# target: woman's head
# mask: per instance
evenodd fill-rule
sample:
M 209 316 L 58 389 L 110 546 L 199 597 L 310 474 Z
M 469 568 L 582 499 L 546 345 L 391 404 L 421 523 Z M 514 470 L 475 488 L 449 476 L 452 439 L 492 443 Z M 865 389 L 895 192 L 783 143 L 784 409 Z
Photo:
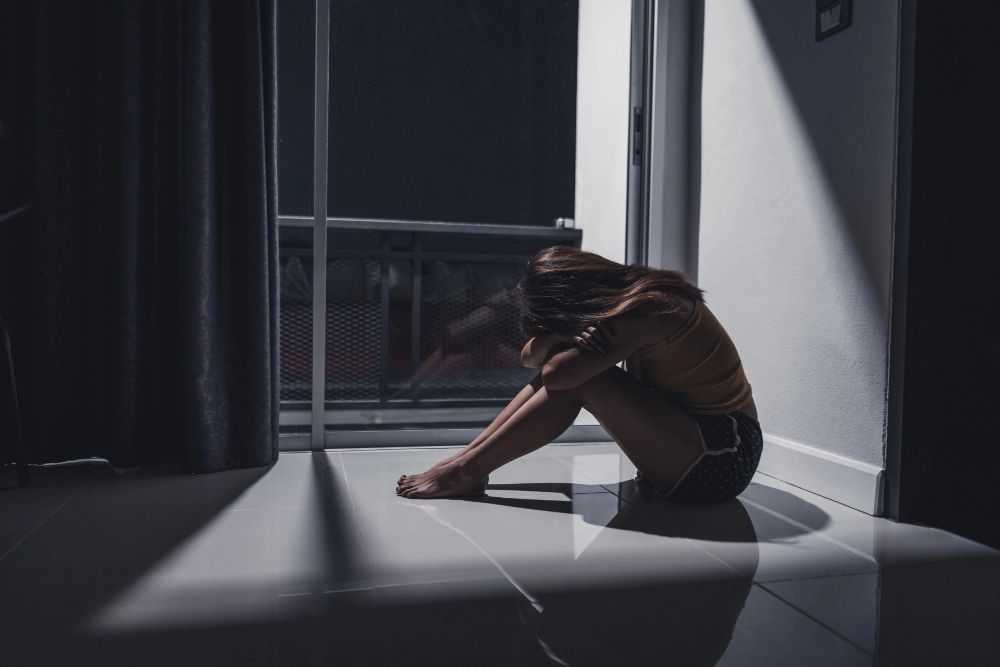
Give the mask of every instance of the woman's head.
M 521 330 L 530 337 L 552 332 L 570 333 L 620 315 L 658 315 L 677 311 L 677 305 L 670 295 L 678 293 L 703 302 L 702 292 L 681 273 L 635 265 L 626 266 L 592 253 L 567 246 L 554 246 L 541 251 L 528 265 L 514 292 L 520 315 Z

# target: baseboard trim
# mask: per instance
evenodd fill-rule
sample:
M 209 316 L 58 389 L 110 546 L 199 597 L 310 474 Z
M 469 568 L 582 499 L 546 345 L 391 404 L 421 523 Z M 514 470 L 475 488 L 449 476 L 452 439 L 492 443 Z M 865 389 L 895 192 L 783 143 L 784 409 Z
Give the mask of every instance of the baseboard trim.
M 764 434 L 764 449 L 758 468 L 759 472 L 874 516 L 881 516 L 883 512 L 882 501 L 884 477 L 883 469 L 772 435 Z
M 378 447 L 464 446 L 481 434 L 482 428 L 451 428 L 449 429 L 390 429 L 368 430 L 328 430 L 325 435 L 325 447 L 330 449 Z M 573 425 L 553 442 L 565 443 L 607 442 L 611 439 L 600 425 Z M 279 445 L 280 451 L 309 451 L 311 442 L 309 434 L 288 434 L 280 436 Z

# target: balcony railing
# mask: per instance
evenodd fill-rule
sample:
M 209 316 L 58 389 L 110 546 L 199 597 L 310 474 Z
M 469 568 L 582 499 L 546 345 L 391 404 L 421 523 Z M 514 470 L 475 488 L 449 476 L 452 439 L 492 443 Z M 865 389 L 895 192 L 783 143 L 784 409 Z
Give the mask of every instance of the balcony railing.
M 517 328 L 517 315 L 510 293 L 529 259 L 542 249 L 553 245 L 581 245 L 581 230 L 530 226 L 329 218 L 327 224 L 325 399 L 327 410 L 342 409 L 489 406 L 507 403 L 535 374 L 519 364 L 519 353 L 525 339 Z M 283 409 L 308 409 L 312 396 L 313 305 L 312 300 L 313 218 L 280 218 L 281 305 L 281 400 Z

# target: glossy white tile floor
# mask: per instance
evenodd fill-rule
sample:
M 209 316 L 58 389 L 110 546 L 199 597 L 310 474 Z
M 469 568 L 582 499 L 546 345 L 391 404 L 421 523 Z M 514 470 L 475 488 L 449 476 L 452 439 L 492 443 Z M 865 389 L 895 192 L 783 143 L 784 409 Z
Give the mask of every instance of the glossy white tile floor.
M 101 466 L 36 469 L 32 488 L 0 490 L 0 664 L 224 664 L 611 665 L 615 664 L 826 665 L 1000 664 L 1000 646 L 994 629 L 1000 622 L 1000 553 L 939 530 L 873 518 L 761 474 L 738 500 L 715 506 L 672 505 L 635 488 L 630 464 L 613 444 L 552 445 L 496 471 L 484 499 L 405 500 L 393 493 L 399 474 L 421 471 L 453 450 L 441 449 L 285 453 L 272 468 L 187 477 L 170 468 L 118 475 Z

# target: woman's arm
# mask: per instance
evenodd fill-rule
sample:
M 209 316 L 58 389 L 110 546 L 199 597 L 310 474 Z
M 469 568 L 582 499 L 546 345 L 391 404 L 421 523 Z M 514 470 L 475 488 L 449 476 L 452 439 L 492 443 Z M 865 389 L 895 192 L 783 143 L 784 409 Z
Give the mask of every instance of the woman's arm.
M 567 346 L 572 343 L 573 336 L 551 333 L 529 339 L 521 353 L 521 360 L 524 367 L 529 368 L 540 368 L 548 361 L 557 345 Z
M 542 370 L 542 380 L 545 387 L 551 390 L 566 390 L 575 388 L 595 376 L 620 362 L 644 345 L 650 342 L 656 330 L 650 327 L 650 317 L 623 317 L 602 325 L 608 345 L 600 346 L 591 345 L 585 346 L 578 344 L 562 350 L 557 350 L 544 364 Z M 604 352 L 594 351 L 603 347 Z
M 576 334 L 548 334 L 530 339 L 523 349 L 521 355 L 523 366 L 530 368 L 538 368 L 543 366 L 549 361 L 553 354 L 569 349 L 569 346 L 574 344 L 597 353 L 607 352 L 610 347 L 610 337 L 614 335 L 615 330 L 613 326 L 606 324 L 602 324 L 596 327 L 590 326 Z

